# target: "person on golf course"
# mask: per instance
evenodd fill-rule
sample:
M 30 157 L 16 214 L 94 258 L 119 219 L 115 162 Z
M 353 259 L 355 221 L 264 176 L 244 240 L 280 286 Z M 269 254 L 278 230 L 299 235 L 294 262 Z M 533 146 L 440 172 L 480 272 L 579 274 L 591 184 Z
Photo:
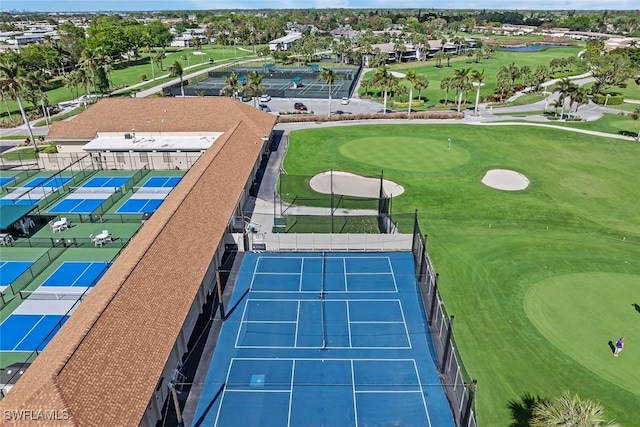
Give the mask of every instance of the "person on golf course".
M 623 337 L 620 337 L 617 341 L 615 345 L 615 349 L 614 354 L 615 357 L 618 357 L 620 352 L 623 350 L 624 346 L 624 341 Z

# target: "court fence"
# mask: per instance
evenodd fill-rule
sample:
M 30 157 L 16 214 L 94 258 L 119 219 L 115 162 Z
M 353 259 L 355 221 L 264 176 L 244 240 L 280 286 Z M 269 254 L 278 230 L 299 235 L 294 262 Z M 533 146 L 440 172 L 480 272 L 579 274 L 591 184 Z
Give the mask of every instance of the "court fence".
M 102 274 L 98 278 L 93 280 L 83 292 L 71 291 L 66 293 L 62 292 L 52 292 L 38 289 L 29 291 L 23 289 L 14 293 L 14 296 L 18 296 L 22 299 L 31 298 L 41 300 L 50 300 L 54 299 L 59 300 L 76 300 L 66 312 L 60 321 L 58 321 L 50 331 L 29 355 L 25 358 L 23 363 L 32 363 L 39 355 L 43 348 L 43 344 L 49 342 L 54 335 L 61 329 L 67 318 L 76 310 L 78 306 L 86 297 L 90 291 L 97 284 L 101 278 Z M 61 255 L 67 247 L 63 247 L 61 251 L 48 252 L 40 258 L 48 262 L 51 258 L 51 262 Z M 126 244 L 109 260 L 105 262 L 105 267 L 102 273 L 104 273 L 120 255 L 124 247 L 134 236 L 126 240 Z M 16 382 L 15 378 L 21 374 L 18 368 L 13 376 L 7 379 L 7 384 L 12 384 Z M 4 391 L 0 388 L 0 396 L 4 397 Z M 38 274 L 43 272 L 45 267 Z
M 384 171 L 378 176 L 374 177 L 369 189 L 370 195 L 365 197 L 337 194 L 343 192 L 340 185 L 334 177 L 337 173 L 332 170 L 327 172 L 328 185 L 321 193 L 311 187 L 311 183 L 315 175 L 293 175 L 281 170 L 278 180 L 274 208 L 274 233 L 358 233 L 375 234 L 380 233 L 389 234 L 398 233 L 398 223 L 392 216 L 392 196 L 387 194 L 384 189 Z
M 180 82 L 163 87 L 163 95 L 168 96 L 181 96 L 182 92 L 187 96 L 220 96 L 220 90 L 226 87 L 225 78 L 233 72 L 240 77 L 244 77 L 253 71 L 257 71 L 263 76 L 262 83 L 266 88 L 265 92 L 276 98 L 303 98 L 326 99 L 328 95 L 328 89 L 322 79 L 318 80 L 321 71 L 321 67 L 240 67 L 231 65 L 222 69 L 210 71 L 206 74 L 200 75 L 183 81 L 181 86 Z M 353 93 L 363 69 L 362 66 L 356 68 L 336 67 L 332 68 L 337 76 L 332 87 L 332 94 L 333 98 L 350 97 Z
M 439 372 L 457 427 L 477 427 L 473 403 L 477 386 L 477 381 L 471 378 L 465 368 L 457 351 L 453 334 L 454 315 L 447 315 L 444 304 L 438 290 L 438 276 L 427 252 L 427 235 L 422 234 L 418 221 L 418 214 L 416 210 L 414 220 L 414 226 L 412 244 L 419 295 L 422 301 L 434 346 L 439 366 Z

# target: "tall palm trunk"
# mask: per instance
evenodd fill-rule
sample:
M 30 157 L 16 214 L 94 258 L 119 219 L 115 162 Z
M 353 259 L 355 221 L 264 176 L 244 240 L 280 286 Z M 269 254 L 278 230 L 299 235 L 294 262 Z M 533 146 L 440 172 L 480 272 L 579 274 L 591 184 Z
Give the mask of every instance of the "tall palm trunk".
M 475 106 L 474 113 L 477 117 L 478 115 L 479 97 L 480 95 L 480 84 L 478 84 L 476 96 Z
M 464 92 L 463 89 L 460 89 L 458 97 L 458 105 L 457 112 L 460 113 L 461 111 L 461 107 L 463 92 Z
M 412 102 L 413 96 L 413 86 L 410 86 L 409 102 L 408 109 L 408 115 L 412 114 L 411 113 Z
M 185 97 L 182 76 L 180 76 L 180 80 L 181 96 L 184 98 Z
M 329 85 L 329 112 L 328 116 L 331 117 L 332 107 L 332 87 L 333 86 Z
M 26 114 L 20 97 L 16 95 L 16 100 L 18 104 L 21 114 L 25 124 L 26 124 L 29 135 L 34 147 L 34 151 L 37 153 L 39 150 L 31 128 L 30 123 Z
M 386 114 L 387 112 L 387 90 L 385 87 L 384 92 L 384 105 L 383 114 Z

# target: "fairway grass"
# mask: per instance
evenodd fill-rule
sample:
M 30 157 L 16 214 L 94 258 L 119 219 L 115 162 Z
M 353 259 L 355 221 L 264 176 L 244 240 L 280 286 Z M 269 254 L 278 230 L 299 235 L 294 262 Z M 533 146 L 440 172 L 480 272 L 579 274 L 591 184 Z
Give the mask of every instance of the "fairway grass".
M 393 213 L 418 210 L 422 231 L 428 234 L 429 252 L 440 275 L 440 289 L 449 313 L 456 315 L 455 330 L 457 348 L 471 376 L 479 381 L 476 405 L 481 426 L 507 426 L 515 422 L 511 408 L 522 404 L 526 396 L 550 399 L 566 390 L 603 403 L 608 418 L 614 418 L 622 425 L 635 425 L 640 401 L 640 382 L 636 371 L 640 355 L 639 314 L 631 303 L 640 304 L 637 288 L 640 278 L 640 225 L 637 214 L 637 201 L 640 197 L 640 178 L 637 173 L 640 143 L 523 125 L 481 127 L 458 124 L 396 124 L 382 125 L 339 126 L 292 132 L 283 166 L 289 174 L 310 175 L 335 168 L 366 176 L 377 176 L 383 168 L 385 178 L 401 184 L 407 191 L 393 200 Z M 525 191 L 507 192 L 486 187 L 479 181 L 489 169 L 511 169 L 522 173 L 532 181 Z M 626 348 L 618 359 L 613 357 L 607 343 L 625 335 Z M 401 231 L 412 232 L 409 219 L 400 221 Z M 317 195 L 302 184 L 298 189 L 305 196 Z M 448 137 L 452 139 L 451 149 L 446 148 Z

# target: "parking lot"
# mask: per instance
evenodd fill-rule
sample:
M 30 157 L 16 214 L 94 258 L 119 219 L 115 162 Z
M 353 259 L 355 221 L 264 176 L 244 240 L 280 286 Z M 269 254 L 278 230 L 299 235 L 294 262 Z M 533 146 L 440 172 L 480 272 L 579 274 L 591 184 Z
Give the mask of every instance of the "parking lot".
M 329 99 L 285 98 L 273 98 L 268 102 L 260 102 L 256 98 L 256 107 L 259 103 L 268 105 L 272 114 L 287 113 L 295 112 L 294 103 L 301 102 L 306 106 L 309 113 L 324 115 L 328 114 L 329 110 Z M 341 111 L 345 114 L 374 113 L 381 111 L 384 108 L 382 104 L 374 101 L 356 98 L 351 98 L 348 105 L 342 105 L 340 99 L 333 99 L 331 105 L 333 113 Z M 253 105 L 253 99 L 246 102 L 246 104 Z

